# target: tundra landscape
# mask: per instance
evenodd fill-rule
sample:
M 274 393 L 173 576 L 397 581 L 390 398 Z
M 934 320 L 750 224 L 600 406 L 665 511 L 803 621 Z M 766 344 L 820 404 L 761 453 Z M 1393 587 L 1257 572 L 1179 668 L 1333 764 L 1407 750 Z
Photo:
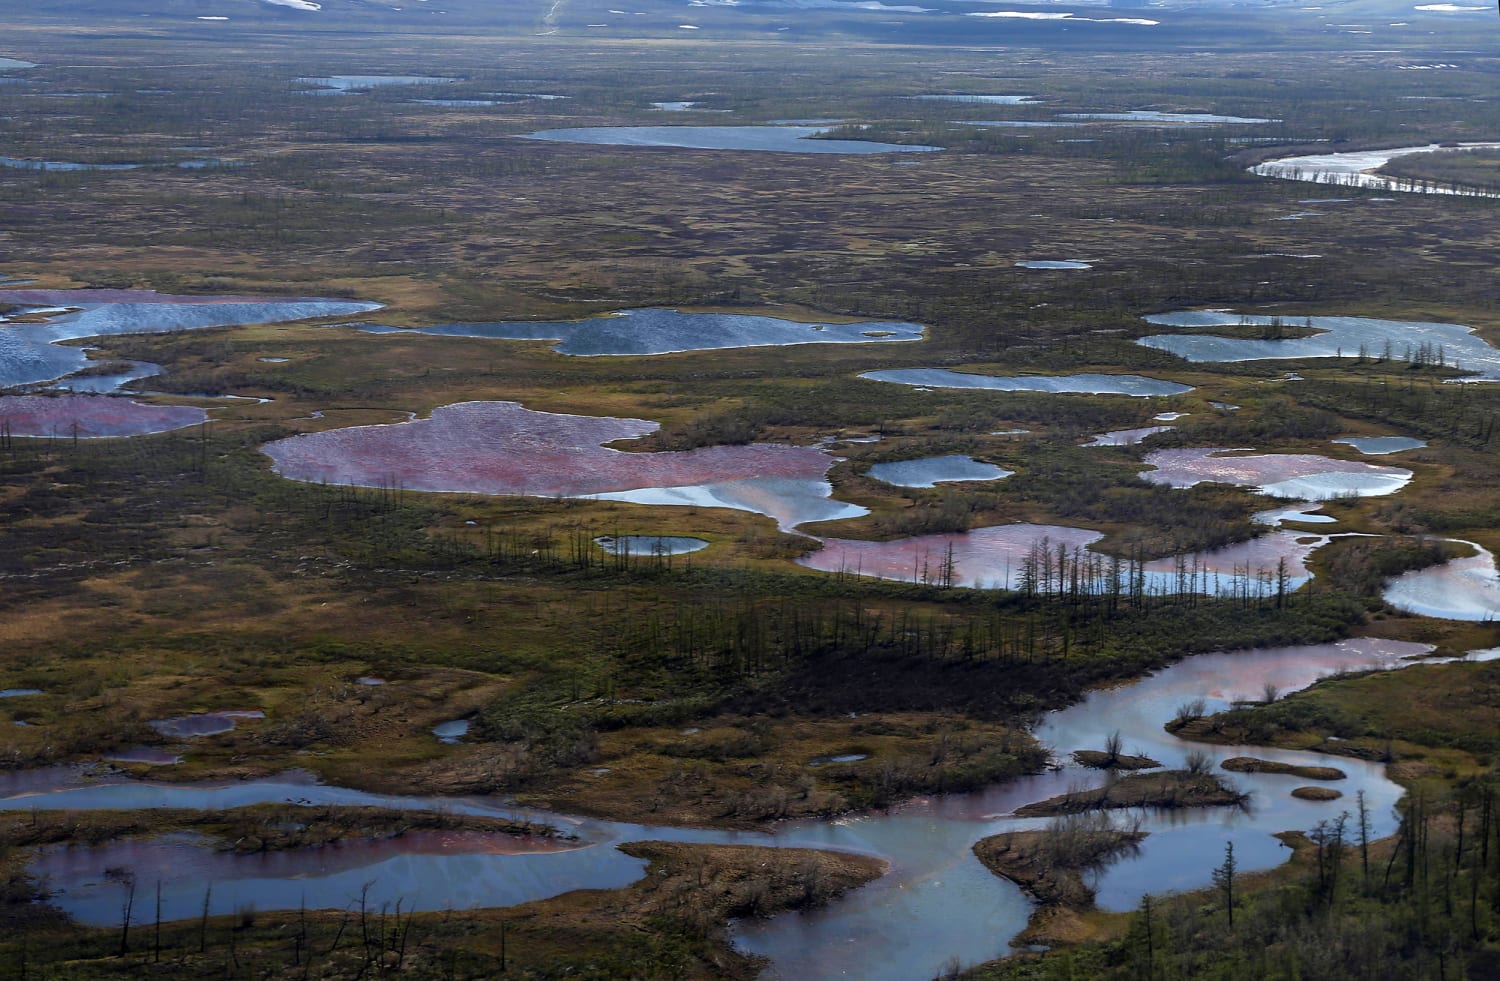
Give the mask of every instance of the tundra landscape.
M 4 11 L 0 69 L 0 977 L 616 979 L 1490 978 L 1500 972 L 1500 440 L 1500 95 L 1500 24 L 1492 7 L 1357 0 L 1326 5 L 793 0 L 57 0 Z

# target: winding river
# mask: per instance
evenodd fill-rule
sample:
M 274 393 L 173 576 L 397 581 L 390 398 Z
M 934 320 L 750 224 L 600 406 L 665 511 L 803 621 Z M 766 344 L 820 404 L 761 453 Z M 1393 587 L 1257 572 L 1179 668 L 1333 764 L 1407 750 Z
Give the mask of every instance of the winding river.
M 611 846 L 644 839 L 832 848 L 877 855 L 891 862 L 890 874 L 818 911 L 738 923 L 734 935 L 741 948 L 770 958 L 769 977 L 784 979 L 855 977 L 877 981 L 910 981 L 932 977 L 954 958 L 968 964 L 1004 955 L 1032 909 L 1021 890 L 985 870 L 969 850 L 977 839 L 1046 822 L 1008 816 L 1025 803 L 1103 782 L 1104 773 L 1070 765 L 976 793 L 915 800 L 884 813 L 778 825 L 773 835 L 609 822 L 512 807 L 501 799 L 396 797 L 321 785 L 295 772 L 271 779 L 216 785 L 180 785 L 133 781 L 117 775 L 90 781 L 68 768 L 0 775 L 0 811 L 117 808 L 225 808 L 271 801 L 316 805 L 353 804 L 507 816 L 555 825 L 578 837 L 573 842 L 494 840 L 470 834 L 422 834 L 396 840 L 355 842 L 306 851 L 247 855 L 214 851 L 193 835 L 43 850 L 31 867 L 52 889 L 54 902 L 88 924 L 118 923 L 121 883 L 105 869 L 128 867 L 141 882 L 161 881 L 163 916 L 178 919 L 199 914 L 209 881 L 214 912 L 286 906 L 297 900 L 313 908 L 348 907 L 368 887 L 370 903 L 433 909 L 512 905 L 580 888 L 621 888 L 639 878 L 645 865 Z M 1101 748 L 1110 732 L 1121 731 L 1127 750 L 1179 767 L 1192 747 L 1161 728 L 1181 704 L 1201 697 L 1210 711 L 1259 695 L 1267 684 L 1288 692 L 1336 671 L 1396 668 L 1428 648 L 1397 641 L 1352 640 L 1332 644 L 1218 653 L 1195 656 L 1130 685 L 1095 691 L 1071 708 L 1046 714 L 1035 731 L 1063 762 L 1074 748 Z M 1351 808 L 1356 791 L 1365 791 L 1377 836 L 1393 833 L 1400 788 L 1385 777 L 1382 766 L 1341 758 L 1343 802 L 1308 802 L 1289 797 L 1297 778 L 1268 774 L 1235 774 L 1231 780 L 1253 795 L 1249 807 L 1142 813 L 1143 827 L 1151 832 L 1141 851 L 1098 875 L 1100 906 L 1130 909 L 1144 893 L 1203 886 L 1226 841 L 1233 841 L 1243 870 L 1268 867 L 1286 858 L 1273 832 L 1307 828 Z M 1253 755 L 1293 763 L 1329 763 L 1318 754 L 1254 749 Z M 1247 752 L 1243 748 L 1208 747 L 1215 760 Z

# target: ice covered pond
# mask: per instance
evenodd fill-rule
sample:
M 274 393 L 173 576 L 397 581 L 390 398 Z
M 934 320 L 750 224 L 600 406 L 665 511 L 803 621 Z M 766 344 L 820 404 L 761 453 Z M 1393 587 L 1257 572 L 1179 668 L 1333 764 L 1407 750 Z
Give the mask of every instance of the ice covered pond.
M 1326 316 L 1274 317 L 1206 310 L 1176 312 L 1146 316 L 1145 321 L 1160 326 L 1195 329 L 1193 333 L 1153 335 L 1138 339 L 1140 345 L 1166 351 L 1194 362 L 1229 362 L 1275 359 L 1337 357 L 1352 358 L 1360 356 L 1445 364 L 1477 373 L 1486 380 L 1500 380 L 1500 351 L 1478 336 L 1472 327 L 1451 323 Z M 1276 339 L 1260 339 L 1220 336 L 1196 329 L 1239 326 L 1262 327 L 1273 330 L 1278 324 L 1287 329 L 1312 328 L 1317 334 Z
M 624 452 L 602 444 L 643 437 L 659 429 L 656 422 L 638 419 L 557 414 L 529 410 L 514 402 L 471 402 L 437 407 L 428 418 L 391 425 L 364 426 L 300 435 L 271 443 L 263 448 L 283 476 L 307 482 L 400 488 L 418 491 L 589 498 L 644 504 L 722 507 L 765 513 L 787 529 L 801 523 L 866 514 L 865 509 L 832 500 L 825 473 L 836 459 L 813 447 L 756 444 L 664 452 Z
M 1166 396 L 1182 394 L 1193 390 L 1188 386 L 1138 375 L 1087 373 L 1062 375 L 995 376 L 933 368 L 879 370 L 863 373 L 859 377 L 871 380 L 919 387 L 1085 394 L 1116 394 L 1134 396 Z
M 1385 601 L 1397 609 L 1426 616 L 1452 620 L 1481 621 L 1500 619 L 1500 581 L 1493 554 L 1473 542 L 1460 542 L 1473 548 L 1476 554 L 1419 570 L 1404 573 L 1389 582 L 1382 594 Z
M 1469 149 L 1500 149 L 1500 143 L 1435 144 L 1395 148 L 1293 156 L 1265 161 L 1249 169 L 1253 173 L 1262 176 L 1344 186 L 1355 186 L 1379 190 L 1465 196 L 1492 197 L 1497 195 L 1484 191 L 1384 176 L 1374 173 L 1392 159 L 1408 154 Z
M 208 419 L 205 409 L 188 406 L 144 404 L 120 397 L 70 394 L 54 396 L 0 396 L 0 433 L 13 437 L 95 438 L 135 436 L 165 432 L 199 424 Z
M 1190 487 L 1202 482 L 1216 482 L 1252 487 L 1259 493 L 1277 497 L 1317 501 L 1349 496 L 1380 496 L 1394 493 L 1406 485 L 1414 475 L 1408 470 L 1353 461 L 1344 461 L 1313 454 L 1278 454 L 1224 455 L 1243 452 L 1238 450 L 1205 448 L 1152 450 L 1142 461 L 1154 468 L 1140 473 L 1142 479 L 1175 487 Z
M 60 342 L 107 335 L 168 332 L 245 324 L 274 323 L 331 316 L 345 316 L 379 309 L 381 304 L 348 300 L 227 296 L 178 296 L 142 290 L 57 290 L 19 289 L 0 291 L 0 304 L 17 305 L 20 309 L 0 318 L 0 388 L 58 379 L 90 365 L 84 348 L 60 346 Z M 16 322 L 18 317 L 29 314 L 33 322 Z
M 362 328 L 368 332 L 391 335 L 419 334 L 518 340 L 558 340 L 555 352 L 581 356 L 620 355 L 649 355 L 701 350 L 822 343 L 872 343 L 922 340 L 925 327 L 907 322 L 809 323 L 764 316 L 712 313 L 686 313 L 673 309 L 645 308 L 577 321 L 456 324 L 409 329 L 375 326 Z
M 1269 595 L 1279 588 L 1296 589 L 1312 578 L 1304 560 L 1329 538 L 1300 532 L 1278 531 L 1218 549 L 1162 558 L 1133 566 L 1088 549 L 1104 535 L 1088 529 L 1020 523 L 954 533 L 929 535 L 886 541 L 820 538 L 823 548 L 798 560 L 799 565 L 825 572 L 918 583 L 992 589 L 1037 589 L 1043 592 L 1061 590 L 1065 579 L 1071 589 L 1077 567 L 1077 588 L 1086 594 L 1101 595 L 1112 590 L 1113 576 L 1120 575 L 1120 591 L 1155 595 L 1185 592 L 1227 596 Z M 1058 554 L 1066 556 L 1066 564 L 1056 564 Z M 1047 581 L 1050 574 L 1062 580 Z
M 950 957 L 966 965 L 1004 955 L 1033 908 L 1017 887 L 985 870 L 970 850 L 980 837 L 1046 824 L 1010 816 L 1021 805 L 1106 781 L 1107 774 L 1070 765 L 974 793 L 922 798 L 891 809 L 841 820 L 781 822 L 773 835 L 618 823 L 519 808 L 500 798 L 391 797 L 318 784 L 298 775 L 194 785 L 136 782 L 115 775 L 84 782 L 71 770 L 0 772 L 0 809 L 19 811 L 106 808 L 230 808 L 263 802 L 394 807 L 507 817 L 558 826 L 578 837 L 572 842 L 510 836 L 409 834 L 398 838 L 346 841 L 329 847 L 254 854 L 219 851 L 202 839 L 180 836 L 40 850 L 27 869 L 47 882 L 54 903 L 87 924 L 119 926 L 122 890 L 103 870 L 124 867 L 152 894 L 159 879 L 163 920 L 198 917 L 207 894 L 213 915 L 242 909 L 349 908 L 364 893 L 369 904 L 429 910 L 507 906 L 580 888 L 619 888 L 638 880 L 646 864 L 611 847 L 625 841 L 658 840 L 842 849 L 886 858 L 890 873 L 816 911 L 738 922 L 733 929 L 739 947 L 771 959 L 771 977 L 790 979 L 847 977 L 870 981 L 910 981 L 942 974 Z M 1070 708 L 1044 715 L 1035 733 L 1064 761 L 1075 749 L 1098 749 L 1118 729 L 1127 748 L 1179 768 L 1190 750 L 1204 750 L 1217 762 L 1242 750 L 1185 743 L 1162 729 L 1181 704 L 1202 697 L 1209 712 L 1260 694 L 1268 683 L 1287 693 L 1338 671 L 1395 668 L 1429 648 L 1396 641 L 1355 640 L 1322 645 L 1237 651 L 1193 656 L 1135 683 L 1098 689 Z M 1138 853 L 1101 873 L 1099 899 L 1106 909 L 1130 909 L 1145 892 L 1202 887 L 1231 840 L 1242 872 L 1281 864 L 1287 852 L 1272 835 L 1336 817 L 1342 806 L 1291 798 L 1299 778 L 1273 774 L 1234 774 L 1231 780 L 1253 796 L 1251 807 L 1138 812 L 1150 836 Z M 1393 833 L 1401 790 L 1378 763 L 1339 758 L 1346 794 L 1367 793 L 1374 838 Z M 1255 755 L 1292 764 L 1327 764 L 1327 758 L 1312 753 L 1257 749 Z M 139 903 L 135 922 L 149 926 L 155 906 Z
M 879 463 L 871 466 L 867 473 L 869 477 L 896 486 L 915 488 L 932 488 L 938 483 L 972 481 L 993 481 L 1012 475 L 1012 471 L 962 455 L 950 455 L 895 462 Z
M 937 146 L 878 143 L 870 141 L 811 139 L 828 130 L 820 127 L 778 126 L 619 126 L 545 130 L 522 135 L 529 139 L 595 145 L 800 153 L 857 154 L 931 152 L 943 149 Z

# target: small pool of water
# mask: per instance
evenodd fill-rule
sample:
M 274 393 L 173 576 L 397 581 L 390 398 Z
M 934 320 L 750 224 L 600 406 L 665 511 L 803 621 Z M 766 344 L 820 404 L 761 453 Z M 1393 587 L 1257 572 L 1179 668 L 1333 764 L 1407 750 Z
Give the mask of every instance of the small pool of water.
M 1129 446 L 1137 444 L 1149 436 L 1176 428 L 1169 425 L 1160 425 L 1107 432 L 1096 436 L 1082 445 L 1089 447 L 1112 446 Z
M 816 758 L 808 762 L 808 767 L 819 767 L 834 764 L 842 764 L 862 761 L 868 759 L 870 755 L 863 753 L 852 753 Z
M 1093 268 L 1090 263 L 1079 260 L 1025 260 L 1014 263 L 1018 267 L 1032 269 L 1055 270 L 1079 270 Z
M 0 70 L 14 70 L 32 68 L 37 67 L 37 64 L 26 61 L 5 57 L 0 57 Z
M 471 728 L 470 720 L 462 719 L 445 722 L 433 727 L 432 732 L 438 739 L 441 744 L 460 744 Z
M 673 309 L 649 308 L 624 311 L 579 321 L 455 324 L 409 329 L 374 326 L 361 328 L 368 332 L 392 336 L 416 334 L 518 340 L 557 340 L 557 353 L 580 356 L 625 355 L 652 355 L 703 350 L 824 343 L 873 343 L 919 341 L 923 338 L 925 327 L 908 322 L 808 323 L 771 317 L 735 314 L 685 313 Z
M 996 376 L 932 368 L 878 370 L 864 373 L 858 377 L 870 380 L 922 387 L 1083 394 L 1117 394 L 1143 397 L 1179 395 L 1193 390 L 1188 386 L 1138 375 L 1085 373 L 1065 375 Z
M 216 712 L 200 713 L 152 721 L 148 724 L 161 735 L 170 738 L 179 739 L 221 734 L 234 730 L 239 720 L 257 720 L 265 718 L 265 712 L 258 710 L 230 710 Z
M 998 480 L 1013 475 L 1012 471 L 962 455 L 949 455 L 896 462 L 879 463 L 871 466 L 867 473 L 870 477 L 895 486 L 914 488 L 933 488 L 937 483 Z
M 818 127 L 776 126 L 624 126 L 620 127 L 593 127 L 547 130 L 524 134 L 524 138 L 547 141 L 613 146 L 649 147 L 794 153 L 859 154 L 934 152 L 944 148 L 936 146 L 880 143 L 871 141 L 812 139 L 828 130 Z
M 0 690 L 0 699 L 23 697 L 33 696 L 43 694 L 42 689 L 28 688 L 14 688 L 8 689 Z
M 1397 492 L 1411 480 L 1413 473 L 1404 469 L 1335 459 L 1313 454 L 1277 454 L 1223 455 L 1240 451 L 1208 448 L 1158 450 L 1148 453 L 1143 461 L 1154 469 L 1140 472 L 1141 479 L 1176 487 L 1190 487 L 1203 482 L 1227 483 L 1255 488 L 1256 492 L 1270 496 L 1316 501 L 1348 496 L 1382 496 Z
M 1257 512 L 1251 516 L 1251 520 L 1256 523 L 1273 526 L 1279 526 L 1288 521 L 1302 523 L 1324 524 L 1337 523 L 1337 519 L 1329 515 L 1317 513 L 1323 505 L 1316 503 L 1299 503 Z
M 1427 441 L 1401 436 L 1377 436 L 1373 437 L 1346 437 L 1333 440 L 1334 443 L 1348 445 L 1367 455 L 1386 455 L 1426 447 Z
M 103 759 L 110 762 L 131 763 L 154 765 L 175 765 L 182 762 L 183 757 L 171 751 L 154 747 L 137 747 L 105 755 Z
M 694 553 L 707 548 L 710 543 L 702 539 L 683 536 L 624 535 L 620 536 L 603 536 L 593 540 L 605 551 L 614 555 L 649 556 L 664 556 Z

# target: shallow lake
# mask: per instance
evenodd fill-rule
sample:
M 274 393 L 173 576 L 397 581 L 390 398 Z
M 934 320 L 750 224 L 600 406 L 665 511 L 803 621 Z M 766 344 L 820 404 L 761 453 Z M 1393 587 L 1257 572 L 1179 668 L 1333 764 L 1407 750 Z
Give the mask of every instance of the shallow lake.
M 1227 337 L 1202 332 L 1156 335 L 1140 338 L 1137 343 L 1197 362 L 1229 362 L 1295 358 L 1354 357 L 1387 358 L 1406 361 L 1442 361 L 1490 380 L 1500 380 L 1500 351 L 1478 336 L 1471 327 L 1453 323 L 1385 320 L 1374 318 L 1315 316 L 1280 318 L 1280 323 L 1289 329 L 1310 328 L 1318 332 L 1309 336 L 1274 339 Z M 1198 329 L 1231 326 L 1274 327 L 1277 318 L 1206 310 L 1177 312 L 1147 316 L 1145 321 L 1161 326 Z
M 13 437 L 93 438 L 138 436 L 177 430 L 205 422 L 209 418 L 205 409 L 188 406 L 143 404 L 126 398 L 101 395 L 69 394 L 54 396 L 0 396 L 0 430 Z
M 1193 391 L 1189 386 L 1137 375 L 1086 373 L 1067 375 L 996 376 L 932 368 L 878 370 L 864 373 L 858 377 L 870 380 L 922 387 L 1085 394 L 1115 394 L 1135 396 L 1171 396 Z
M 1281 454 L 1223 455 L 1241 451 L 1207 448 L 1152 450 L 1142 461 L 1154 468 L 1140 473 L 1142 479 L 1175 487 L 1190 487 L 1203 482 L 1227 483 L 1255 488 L 1256 492 L 1270 496 L 1316 501 L 1348 496 L 1380 496 L 1396 493 L 1412 479 L 1412 472 L 1401 468 L 1381 466 L 1355 461 L 1343 461 L 1314 454 Z
M 1439 565 L 1402 574 L 1389 582 L 1381 595 L 1385 601 L 1399 610 L 1437 618 L 1470 621 L 1486 621 L 1500 619 L 1500 579 L 1492 553 L 1473 542 L 1462 542 L 1475 550 L 1476 555 L 1451 560 Z
M 1013 475 L 1012 471 L 962 455 L 949 455 L 896 462 L 879 463 L 871 466 L 867 473 L 869 477 L 896 486 L 915 488 L 933 488 L 937 483 L 996 480 Z
M 0 318 L 0 386 L 6 387 L 50 381 L 89 366 L 85 348 L 59 346 L 61 342 L 116 334 L 159 333 L 243 324 L 274 323 L 331 316 L 345 316 L 380 309 L 380 303 L 312 298 L 275 298 L 228 296 L 180 296 L 141 290 L 66 290 L 0 289 L 0 303 L 20 305 L 22 313 L 48 312 L 43 323 L 18 323 Z
M 523 134 L 524 138 L 548 141 L 599 145 L 798 153 L 859 154 L 932 152 L 944 149 L 938 146 L 893 144 L 855 140 L 811 139 L 828 130 L 818 127 L 776 126 L 622 126 L 557 129 Z
M 1395 158 L 1409 154 L 1464 149 L 1498 149 L 1500 143 L 1465 143 L 1448 145 L 1432 144 L 1389 149 L 1292 156 L 1266 161 L 1250 168 L 1250 172 L 1261 176 L 1381 190 L 1465 196 L 1495 197 L 1492 193 L 1471 189 L 1430 185 L 1422 182 L 1383 176 L 1373 172 Z
M 513 402 L 472 402 L 438 407 L 428 418 L 390 425 L 363 426 L 295 436 L 262 447 L 283 477 L 316 483 L 402 488 L 407 490 L 551 497 L 579 497 L 635 503 L 725 507 L 767 514 L 788 529 L 802 522 L 862 515 L 865 509 L 831 500 L 832 488 L 823 476 L 836 459 L 814 447 L 761 444 L 646 453 L 615 450 L 602 444 L 639 438 L 658 430 L 658 424 L 649 420 L 536 412 Z
M 0 810 L 172 807 L 204 809 L 277 802 L 382 806 L 501 816 L 556 825 L 579 837 L 573 843 L 487 835 L 414 835 L 297 851 L 247 855 L 215 851 L 191 835 L 42 851 L 29 868 L 53 890 L 52 901 L 89 924 L 118 925 L 122 887 L 103 870 L 126 867 L 151 889 L 160 880 L 164 919 L 197 917 L 211 880 L 210 912 L 285 908 L 304 897 L 308 908 L 349 908 L 367 885 L 370 904 L 422 909 L 506 906 L 579 888 L 620 888 L 638 879 L 645 865 L 610 846 L 645 839 L 836 848 L 885 857 L 891 873 L 817 911 L 736 923 L 734 934 L 742 949 L 770 957 L 772 976 L 788 981 L 851 976 L 872 981 L 915 981 L 939 974 L 951 956 L 967 964 L 1002 955 L 1032 909 L 1017 887 L 983 869 L 969 849 L 982 836 L 1046 824 L 1007 816 L 1022 804 L 1105 781 L 1104 773 L 1069 766 L 978 793 L 921 799 L 882 813 L 776 825 L 775 836 L 615 823 L 516 808 L 499 799 L 393 797 L 318 785 L 292 772 L 272 779 L 200 785 L 141 783 L 114 776 L 87 782 L 68 769 L 0 773 Z M 1190 658 L 1134 684 L 1095 691 L 1074 707 L 1045 715 L 1036 732 L 1064 762 L 1074 749 L 1097 749 L 1118 729 L 1127 747 L 1174 768 L 1193 749 L 1204 749 L 1216 761 L 1248 750 L 1183 743 L 1160 728 L 1182 703 L 1201 697 L 1210 711 L 1259 694 L 1268 683 L 1287 693 L 1337 671 L 1395 667 L 1428 648 L 1398 641 L 1355 640 L 1332 644 L 1211 654 Z M 1099 876 L 1100 903 L 1108 909 L 1130 908 L 1144 891 L 1203 886 L 1231 840 L 1243 872 L 1279 864 L 1287 857 L 1273 832 L 1310 827 L 1350 806 L 1297 800 L 1288 796 L 1298 779 L 1270 774 L 1234 774 L 1231 780 L 1253 796 L 1251 807 L 1141 813 L 1147 846 Z M 1375 836 L 1392 833 L 1400 788 L 1385 778 L 1382 765 L 1339 757 L 1347 797 L 1366 791 Z M 1252 755 L 1295 764 L 1328 764 L 1322 755 L 1256 748 Z M 138 904 L 139 923 L 148 923 L 155 911 Z
M 771 317 L 736 314 L 687 313 L 665 308 L 645 308 L 577 321 L 456 324 L 409 329 L 374 326 L 362 328 L 368 332 L 392 335 L 420 334 L 517 340 L 557 340 L 557 353 L 581 356 L 622 355 L 650 355 L 702 350 L 823 343 L 878 343 L 922 340 L 925 327 L 907 322 L 864 322 L 845 324 L 822 322 L 800 322 Z

